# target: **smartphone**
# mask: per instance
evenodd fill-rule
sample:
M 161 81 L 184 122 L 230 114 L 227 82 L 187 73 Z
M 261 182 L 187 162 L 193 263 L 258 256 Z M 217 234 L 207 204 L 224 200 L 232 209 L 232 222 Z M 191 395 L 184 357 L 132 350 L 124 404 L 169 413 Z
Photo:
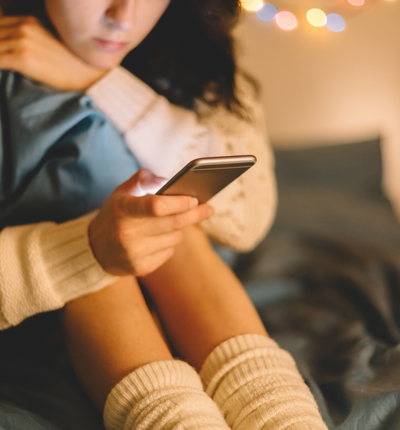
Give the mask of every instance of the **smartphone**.
M 184 195 L 196 197 L 200 203 L 204 203 L 228 185 L 255 164 L 257 160 L 254 155 L 240 155 L 238 156 L 208 157 L 195 159 L 190 162 L 166 183 L 156 194 L 161 195 Z

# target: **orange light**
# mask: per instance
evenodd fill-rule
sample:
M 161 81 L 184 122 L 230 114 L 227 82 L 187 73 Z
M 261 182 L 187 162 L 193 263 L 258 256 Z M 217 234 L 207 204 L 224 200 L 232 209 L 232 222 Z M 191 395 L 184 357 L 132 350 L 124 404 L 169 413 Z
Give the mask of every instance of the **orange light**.
M 354 6 L 360 6 L 364 5 L 364 0 L 348 0 L 349 3 Z

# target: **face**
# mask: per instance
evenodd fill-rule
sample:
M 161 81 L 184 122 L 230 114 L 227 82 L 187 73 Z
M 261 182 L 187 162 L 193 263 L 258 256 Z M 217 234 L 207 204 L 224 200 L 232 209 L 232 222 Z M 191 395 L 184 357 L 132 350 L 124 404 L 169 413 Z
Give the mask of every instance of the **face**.
M 64 44 L 80 58 L 91 66 L 102 69 L 109 69 L 119 65 L 126 54 L 141 43 L 154 27 L 167 8 L 171 0 L 45 0 L 46 9 L 49 17 Z

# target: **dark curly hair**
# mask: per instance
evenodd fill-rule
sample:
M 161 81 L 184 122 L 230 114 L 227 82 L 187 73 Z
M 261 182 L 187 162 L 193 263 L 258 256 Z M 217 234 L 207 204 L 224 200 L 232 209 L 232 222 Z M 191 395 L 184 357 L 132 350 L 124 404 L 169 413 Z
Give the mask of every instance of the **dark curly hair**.
M 164 96 L 171 102 L 192 109 L 195 99 L 200 99 L 211 105 L 223 105 L 229 110 L 236 112 L 241 111 L 241 105 L 235 94 L 235 74 L 236 70 L 233 39 L 231 33 L 240 13 L 240 0 L 171 0 L 169 7 L 151 32 L 142 43 L 127 55 L 123 61 L 122 65 L 150 86 L 158 93 Z M 34 15 L 50 26 L 45 11 L 44 0 L 0 0 L 3 12 L 8 15 Z

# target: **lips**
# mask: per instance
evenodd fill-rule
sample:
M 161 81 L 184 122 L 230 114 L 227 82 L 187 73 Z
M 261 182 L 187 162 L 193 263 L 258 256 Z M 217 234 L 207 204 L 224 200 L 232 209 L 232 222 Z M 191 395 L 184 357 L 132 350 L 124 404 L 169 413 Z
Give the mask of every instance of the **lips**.
M 98 47 L 99 47 L 103 50 L 109 52 L 120 52 L 125 50 L 128 44 L 129 43 L 121 42 L 115 42 L 113 41 L 96 38 L 94 38 L 94 40 Z

